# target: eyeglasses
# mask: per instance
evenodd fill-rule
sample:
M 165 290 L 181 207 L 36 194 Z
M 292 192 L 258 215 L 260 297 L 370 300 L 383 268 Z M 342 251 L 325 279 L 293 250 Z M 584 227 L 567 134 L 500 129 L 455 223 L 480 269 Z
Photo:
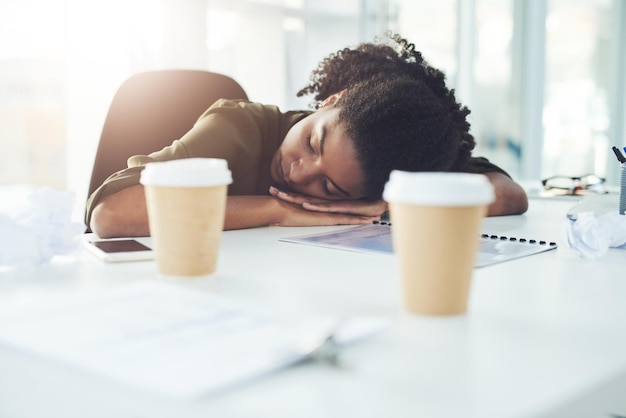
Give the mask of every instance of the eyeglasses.
M 550 177 L 542 180 L 542 184 L 545 190 L 549 190 L 557 194 L 574 195 L 582 195 L 590 193 L 595 193 L 602 194 L 607 193 L 604 187 L 605 179 L 594 174 L 589 174 L 577 177 L 557 176 Z

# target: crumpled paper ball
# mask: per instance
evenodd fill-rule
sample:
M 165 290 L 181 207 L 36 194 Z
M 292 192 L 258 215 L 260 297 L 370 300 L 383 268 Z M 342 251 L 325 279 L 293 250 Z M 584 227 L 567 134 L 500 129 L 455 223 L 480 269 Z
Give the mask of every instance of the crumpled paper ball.
M 58 190 L 48 187 L 3 186 L 0 189 L 0 248 L 0 266 L 16 267 L 41 263 L 48 261 L 55 255 L 67 255 L 78 249 L 80 242 L 79 237 L 85 230 L 84 224 L 72 221 L 71 217 L 75 196 L 72 192 Z
M 626 248 L 626 215 L 622 215 L 616 211 L 605 213 L 597 216 L 592 212 L 584 212 L 578 213 L 575 221 L 568 221 L 567 226 L 567 242 L 570 248 L 584 258 L 595 259 L 600 257 L 607 253 L 609 248 Z

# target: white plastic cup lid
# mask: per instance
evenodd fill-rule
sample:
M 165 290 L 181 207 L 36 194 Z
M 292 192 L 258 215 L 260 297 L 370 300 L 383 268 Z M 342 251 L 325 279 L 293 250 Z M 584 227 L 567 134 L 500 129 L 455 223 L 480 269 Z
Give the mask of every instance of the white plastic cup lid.
M 231 172 L 228 168 L 226 160 L 213 158 L 188 158 L 158 162 L 152 162 L 147 164 L 141 173 L 140 179 L 140 183 L 144 185 L 153 185 L 171 187 L 209 187 L 221 185 L 227 185 L 232 183 L 232 177 Z
M 431 206 L 465 206 L 484 205 L 492 203 L 495 199 L 494 188 L 486 176 L 480 174 L 449 172 L 410 172 L 394 170 L 385 186 L 383 195 L 384 201 Z

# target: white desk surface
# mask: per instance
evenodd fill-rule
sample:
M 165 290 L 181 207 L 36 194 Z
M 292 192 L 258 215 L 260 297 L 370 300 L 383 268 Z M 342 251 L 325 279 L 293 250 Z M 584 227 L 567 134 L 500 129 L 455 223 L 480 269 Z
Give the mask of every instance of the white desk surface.
M 599 261 L 579 258 L 568 251 L 563 239 L 565 214 L 575 201 L 533 199 L 526 215 L 485 219 L 483 231 L 487 233 L 557 241 L 559 249 L 475 270 L 469 312 L 462 316 L 436 318 L 404 314 L 400 307 L 398 273 L 393 256 L 364 254 L 279 242 L 280 237 L 320 231 L 328 228 L 261 228 L 223 233 L 218 272 L 210 278 L 189 281 L 187 285 L 198 290 L 252 300 L 282 311 L 348 315 L 387 315 L 395 319 L 391 328 L 376 336 L 342 351 L 343 369 L 311 363 L 284 370 L 225 392 L 186 402 L 143 394 L 61 364 L 7 347 L 0 347 L 0 418 L 34 417 L 151 417 L 440 417 L 595 417 L 626 416 L 626 272 L 626 251 L 613 249 Z M 7 293 L 33 285 L 44 291 L 64 288 L 122 286 L 135 280 L 157 278 L 155 262 L 105 264 L 85 253 L 71 260 L 0 273 L 0 292 Z

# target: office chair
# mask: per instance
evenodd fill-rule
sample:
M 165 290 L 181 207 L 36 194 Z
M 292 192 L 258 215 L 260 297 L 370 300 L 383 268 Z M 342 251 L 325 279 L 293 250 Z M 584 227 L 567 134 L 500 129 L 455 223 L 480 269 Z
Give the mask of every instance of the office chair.
M 233 79 L 224 75 L 198 70 L 158 70 L 139 73 L 128 78 L 118 89 L 110 105 L 103 127 L 93 166 L 88 195 L 89 196 L 101 185 L 108 176 L 126 167 L 127 158 L 134 155 L 144 155 L 161 149 L 179 138 L 191 128 L 199 116 L 218 99 L 247 99 L 247 95 L 241 86 Z

